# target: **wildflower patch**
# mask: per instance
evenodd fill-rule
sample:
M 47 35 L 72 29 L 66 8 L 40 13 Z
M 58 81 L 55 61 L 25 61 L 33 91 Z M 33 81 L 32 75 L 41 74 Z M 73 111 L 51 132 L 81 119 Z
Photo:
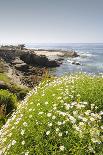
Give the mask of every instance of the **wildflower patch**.
M 70 76 L 65 76 L 60 78 L 56 78 L 55 80 L 51 82 L 41 83 L 36 89 L 31 91 L 22 103 L 18 106 L 17 110 L 13 113 L 11 118 L 9 118 L 7 122 L 0 131 L 1 136 L 0 141 L 1 141 L 0 152 L 1 155 L 37 155 L 41 154 L 48 155 L 66 155 L 70 154 L 77 155 L 85 155 L 96 154 L 98 155 L 103 153 L 103 149 L 102 145 L 103 139 L 103 126 L 102 121 L 103 117 L 102 100 L 97 99 L 97 96 L 92 97 L 96 92 L 97 90 L 100 97 L 103 93 L 101 91 L 103 88 L 103 84 L 99 85 L 100 81 L 103 81 L 103 78 L 93 77 L 85 75 L 72 75 Z M 89 89 L 92 94 L 88 93 Z M 95 80 L 95 86 L 93 84 Z

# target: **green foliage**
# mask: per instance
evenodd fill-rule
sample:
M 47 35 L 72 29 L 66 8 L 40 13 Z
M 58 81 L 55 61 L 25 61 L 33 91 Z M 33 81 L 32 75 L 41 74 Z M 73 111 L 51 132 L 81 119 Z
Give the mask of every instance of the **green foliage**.
M 3 61 L 3 60 L 0 59 L 0 73 L 3 73 L 7 71 L 7 67 L 6 69 L 5 64 Z
M 1 128 L 5 123 L 6 121 L 6 118 L 5 117 L 0 115 L 0 130 Z
M 59 78 L 55 78 L 53 81 L 49 82 L 49 79 L 46 83 L 45 81 L 41 84 L 34 90 L 30 92 L 22 103 L 18 105 L 17 111 L 12 114 L 11 118 L 9 118 L 6 124 L 2 127 L 1 131 L 1 147 L 0 145 L 2 155 L 70 155 L 103 155 L 103 149 L 102 145 L 103 139 L 103 105 L 103 77 L 96 77 L 83 74 L 74 75 L 66 76 Z
M 23 100 L 26 95 L 27 95 L 28 91 L 28 89 L 20 89 L 22 90 L 18 91 L 17 95 L 18 99 Z
M 6 90 L 0 90 L 0 107 L 3 106 L 5 106 L 3 107 L 7 110 L 5 111 L 7 115 L 8 114 L 11 112 L 12 112 L 12 110 L 16 108 L 16 105 L 17 99 L 16 95 L 13 94 Z
M 16 95 L 18 99 L 19 100 L 23 100 L 24 98 L 30 90 L 29 88 L 24 88 L 23 86 L 23 88 L 17 85 L 14 85 L 14 83 L 11 87 L 11 91 L 16 94 Z
M 4 73 L 0 73 L 0 80 L 6 82 L 4 83 L 9 83 L 10 82 L 10 78 Z
M 95 104 L 95 106 L 98 106 L 98 110 L 97 108 L 98 111 L 103 110 L 103 77 L 94 76 L 90 76 L 82 74 L 79 74 L 78 79 L 74 81 L 74 95 L 80 94 L 80 98 L 82 101 L 86 101 L 84 100 L 88 101 L 89 104 Z

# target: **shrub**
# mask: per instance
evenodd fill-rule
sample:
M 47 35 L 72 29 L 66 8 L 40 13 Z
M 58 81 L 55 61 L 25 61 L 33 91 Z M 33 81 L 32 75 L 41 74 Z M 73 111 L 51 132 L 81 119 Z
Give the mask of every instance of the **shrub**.
M 56 78 L 54 81 L 40 84 L 36 89 L 31 91 L 22 103 L 18 105 L 17 111 L 13 113 L 11 118 L 9 118 L 5 125 L 1 128 L 1 154 L 4 155 L 65 155 L 69 155 L 67 154 L 74 155 L 103 155 L 103 149 L 102 145 L 103 139 L 103 126 L 102 119 L 103 111 L 102 107 L 103 101 L 102 103 L 103 92 L 102 94 L 103 86 L 103 77 L 93 77 L 85 75 L 71 75 L 66 77 Z M 97 95 L 100 98 L 98 100 Z M 97 96 L 93 96 L 93 94 Z
M 6 118 L 4 116 L 0 115 L 0 130 L 1 128 L 5 123 L 6 121 Z
M 7 90 L 0 90 L 0 107 L 4 107 L 5 109 L 5 111 L 6 115 L 10 113 L 11 111 L 12 113 L 12 110 L 16 108 L 16 105 L 17 99 L 16 95 L 15 95 L 11 93 Z
M 15 94 L 16 94 L 16 95 L 18 99 L 19 100 L 23 100 L 25 96 L 26 96 L 30 89 L 28 88 L 24 88 L 23 86 L 23 88 L 17 85 L 11 85 L 11 92 Z

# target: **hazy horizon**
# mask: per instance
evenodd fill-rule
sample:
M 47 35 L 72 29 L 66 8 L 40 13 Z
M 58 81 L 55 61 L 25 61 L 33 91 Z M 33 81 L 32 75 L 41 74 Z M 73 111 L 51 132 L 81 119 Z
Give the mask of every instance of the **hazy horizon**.
M 60 42 L 62 43 L 58 42 L 53 42 L 55 43 L 51 42 L 43 42 L 45 43 L 41 42 L 33 42 L 35 43 L 31 42 L 5 42 L 1 43 L 0 41 L 0 46 L 4 45 L 2 46 L 9 45 L 15 45 L 13 46 L 21 44 L 27 45 L 31 44 L 29 45 L 37 45 L 35 44 L 40 45 L 38 44 L 43 45 L 44 44 L 45 45 L 52 44 L 50 45 L 55 44 L 103 44 L 103 42 Z
M 59 43 L 103 43 L 103 10 L 102 8 L 103 4 L 103 0 L 48 0 L 8 0 L 10 1 L 4 0 L 0 0 L 0 17 L 1 21 L 0 28 L 0 44 L 15 44 L 22 43 L 27 44 L 31 43 L 42 44 L 48 43 L 46 44 Z

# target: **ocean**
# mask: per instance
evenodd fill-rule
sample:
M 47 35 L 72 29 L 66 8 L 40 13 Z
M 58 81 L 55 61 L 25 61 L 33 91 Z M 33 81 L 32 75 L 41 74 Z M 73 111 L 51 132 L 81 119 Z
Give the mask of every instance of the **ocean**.
M 29 48 L 40 49 L 55 49 L 70 50 L 72 49 L 76 51 L 80 56 L 75 58 L 65 58 L 61 66 L 53 69 L 51 69 L 52 74 L 59 76 L 60 76 L 67 73 L 82 72 L 84 72 L 94 74 L 98 74 L 103 73 L 103 43 L 65 43 L 55 44 L 51 43 L 53 44 L 28 44 L 25 46 Z M 81 65 L 70 64 L 71 61 L 79 62 L 80 64 Z

